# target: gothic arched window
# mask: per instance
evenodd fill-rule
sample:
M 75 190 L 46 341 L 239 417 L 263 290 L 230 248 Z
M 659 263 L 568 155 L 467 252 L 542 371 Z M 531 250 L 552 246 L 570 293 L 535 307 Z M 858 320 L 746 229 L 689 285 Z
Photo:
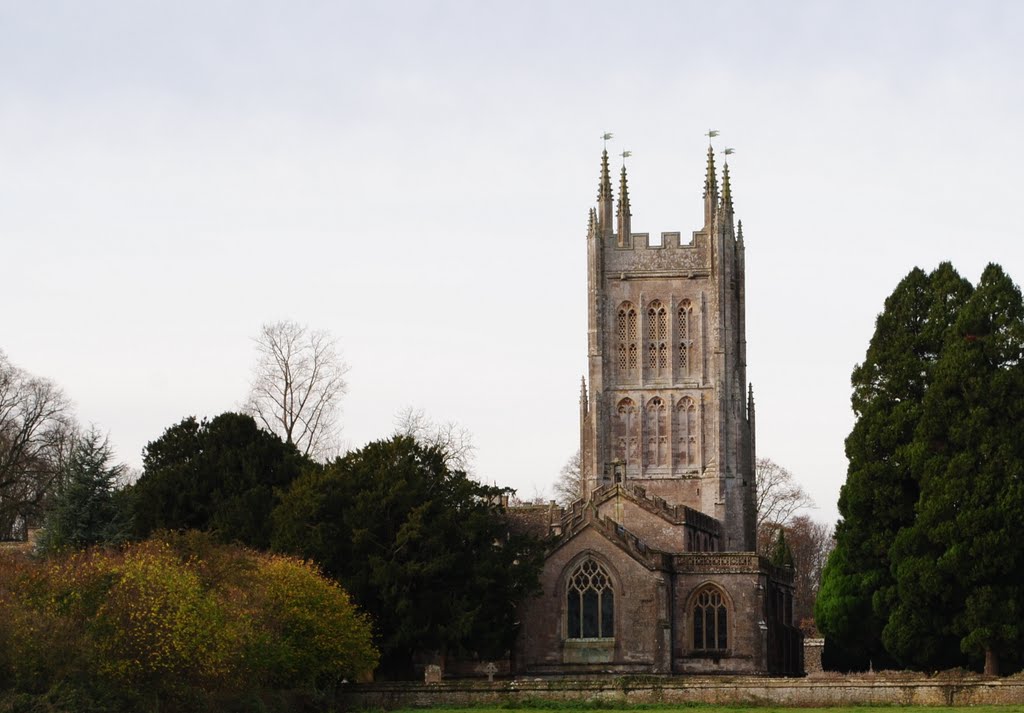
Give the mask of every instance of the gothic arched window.
M 668 445 L 667 411 L 664 401 L 659 397 L 654 397 L 647 402 L 646 409 L 646 418 L 645 435 L 648 451 L 647 461 L 648 465 L 667 465 Z
M 618 372 L 620 376 L 635 375 L 638 361 L 637 334 L 637 311 L 630 303 L 626 302 L 621 305 L 617 313 L 616 328 L 616 334 L 618 343 L 617 356 Z
M 697 467 L 699 463 L 698 456 L 698 417 L 696 405 L 691 397 L 682 397 L 677 406 L 678 461 L 683 467 L 690 468 Z
M 666 341 L 668 337 L 667 320 L 667 311 L 660 301 L 655 300 L 650 305 L 647 311 L 648 366 L 652 372 L 660 374 L 667 368 L 667 348 Z
M 676 337 L 678 341 L 678 365 L 679 373 L 683 376 L 689 375 L 692 367 L 692 308 L 689 300 L 683 300 L 680 304 L 677 313 Z
M 569 576 L 566 589 L 567 621 L 567 638 L 573 639 L 584 638 L 614 638 L 614 597 L 611 580 L 606 569 L 592 559 L 588 558 L 578 565 Z
M 632 399 L 624 398 L 617 404 L 613 428 L 613 440 L 615 451 L 615 459 L 626 464 L 636 462 L 638 458 L 637 448 L 638 430 L 636 407 Z
M 724 597 L 720 589 L 712 585 L 705 585 L 696 595 L 693 601 L 692 615 L 693 627 L 693 649 L 698 650 L 723 650 L 728 648 L 728 612 Z

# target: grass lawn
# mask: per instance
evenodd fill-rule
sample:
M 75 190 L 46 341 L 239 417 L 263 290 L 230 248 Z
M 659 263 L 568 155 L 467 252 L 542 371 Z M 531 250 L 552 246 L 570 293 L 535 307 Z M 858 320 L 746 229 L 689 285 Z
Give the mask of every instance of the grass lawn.
M 428 710 L 432 713 L 506 713 L 510 710 L 533 711 L 577 710 L 591 713 L 633 711 L 651 711 L 659 713 L 866 713 L 891 713 L 897 710 L 917 710 L 924 713 L 1024 713 L 1024 705 L 947 707 L 943 706 L 852 706 L 817 708 L 770 706 L 720 706 L 705 704 L 686 706 L 656 705 L 617 706 L 600 707 L 596 704 L 547 703 L 540 702 L 535 704 L 511 705 L 499 708 L 478 707 L 468 708 L 451 708 L 435 707 L 428 709 L 399 709 L 389 713 L 423 713 Z

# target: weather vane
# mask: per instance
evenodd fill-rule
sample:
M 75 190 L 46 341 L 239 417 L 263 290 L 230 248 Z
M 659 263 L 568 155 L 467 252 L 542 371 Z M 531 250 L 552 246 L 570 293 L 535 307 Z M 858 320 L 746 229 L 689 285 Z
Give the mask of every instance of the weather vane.
M 736 152 L 734 148 L 725 148 L 723 152 L 722 153 L 726 156 L 728 156 Z
M 621 155 L 623 159 L 623 166 L 625 166 L 625 159 L 631 156 L 633 152 L 626 150 L 621 153 Z
M 604 147 L 606 150 L 606 147 L 607 141 L 613 138 L 613 133 L 609 132 L 606 132 L 602 134 L 602 139 L 604 143 Z
M 710 143 L 712 138 L 716 137 L 719 135 L 719 131 L 717 130 L 710 129 L 705 135 L 709 137 L 709 145 Z

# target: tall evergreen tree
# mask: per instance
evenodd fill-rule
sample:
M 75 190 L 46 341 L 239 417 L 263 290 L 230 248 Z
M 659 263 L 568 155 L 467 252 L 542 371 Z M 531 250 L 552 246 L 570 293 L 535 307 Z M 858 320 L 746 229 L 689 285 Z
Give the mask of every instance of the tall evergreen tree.
M 933 643 L 935 625 L 944 626 L 963 653 L 978 661 L 984 656 L 986 673 L 998 673 L 1000 657 L 1020 656 L 1023 635 L 1021 617 L 1024 612 L 1024 547 L 1019 538 L 1024 529 L 1024 441 L 1018 432 L 1024 417 L 1024 307 L 1020 291 L 998 265 L 988 265 L 972 297 L 964 305 L 934 371 L 934 381 L 925 398 L 915 453 L 920 472 L 920 496 L 916 521 L 899 535 L 892 554 L 900 601 L 885 631 L 885 641 L 899 657 L 919 666 L 926 654 L 920 646 Z
M 125 466 L 113 463 L 113 454 L 107 438 L 94 428 L 77 436 L 61 474 L 61 485 L 45 519 L 44 530 L 39 543 L 40 551 L 48 554 L 71 548 L 82 548 L 96 544 L 115 543 L 123 541 L 128 535 L 128 517 L 117 497 Z
M 930 275 L 916 267 L 897 285 L 880 315 L 864 361 L 852 373 L 852 405 L 857 419 L 845 446 L 850 468 L 838 502 L 841 519 L 836 527 L 836 547 L 826 565 L 815 611 L 817 625 L 827 638 L 826 665 L 847 670 L 894 664 L 882 643 L 882 631 L 897 600 L 889 553 L 898 532 L 912 523 L 919 490 L 911 455 L 925 395 L 946 336 L 960 308 L 972 292 L 971 284 L 959 276 L 949 263 L 941 263 Z

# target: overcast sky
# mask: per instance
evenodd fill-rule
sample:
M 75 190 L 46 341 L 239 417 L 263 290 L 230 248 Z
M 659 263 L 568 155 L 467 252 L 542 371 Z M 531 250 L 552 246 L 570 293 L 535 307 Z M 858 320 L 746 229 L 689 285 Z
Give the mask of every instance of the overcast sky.
M 578 443 L 578 382 L 586 367 L 585 228 L 596 193 L 602 131 L 615 132 L 609 151 L 628 149 L 634 232 L 691 231 L 701 227 L 705 131 L 720 129 L 719 149 L 730 146 L 734 201 L 747 243 L 748 372 L 757 400 L 758 452 L 789 468 L 818 502 L 817 518 L 833 520 L 846 465 L 842 444 L 852 425 L 848 377 L 864 353 L 885 297 L 915 264 L 929 270 L 946 259 L 973 282 L 990 260 L 1024 280 L 1020 194 L 1024 184 L 1024 4 L 1012 2 L 422 2 L 93 1 L 0 0 L 0 345 L 14 364 L 58 382 L 75 402 L 79 419 L 108 431 L 120 457 L 138 467 L 143 446 L 186 415 L 213 416 L 244 401 L 260 323 L 289 318 L 335 333 L 351 368 L 342 421 L 350 448 L 389 434 L 397 411 L 414 404 L 438 420 L 458 420 L 476 435 L 478 475 L 531 496 L 546 490 Z

